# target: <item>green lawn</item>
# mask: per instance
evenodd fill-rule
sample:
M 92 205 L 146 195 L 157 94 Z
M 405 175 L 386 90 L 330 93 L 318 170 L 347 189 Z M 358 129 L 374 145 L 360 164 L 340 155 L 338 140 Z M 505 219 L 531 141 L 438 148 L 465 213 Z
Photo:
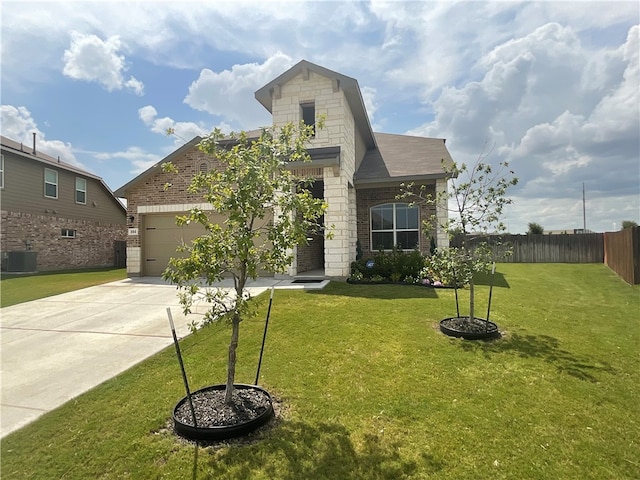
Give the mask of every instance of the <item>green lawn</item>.
M 455 314 L 454 291 L 390 285 L 351 285 L 333 282 L 321 292 L 276 291 L 261 373 L 261 384 L 281 401 L 283 418 L 252 444 L 203 447 L 179 440 L 167 427 L 173 405 L 184 395 L 179 367 L 172 347 L 3 439 L 1 449 L 1 478 L 22 479 L 184 479 L 564 479 L 640 479 L 640 371 L 638 367 L 640 339 L 640 288 L 627 285 L 604 265 L 534 264 L 501 264 L 490 317 L 506 332 L 502 339 L 488 343 L 451 339 L 438 332 L 437 320 Z M 181 342 L 185 365 L 193 389 L 223 381 L 229 328 L 214 324 Z M 264 320 L 263 316 L 242 323 L 237 381 L 250 383 L 254 380 Z M 486 306 L 488 286 L 479 287 L 479 303 Z M 268 297 L 263 295 L 256 300 L 265 313 Z
M 102 268 L 100 269 L 79 270 L 44 272 L 33 275 L 23 275 L 3 273 L 0 282 L 0 306 L 4 307 L 84 288 L 126 278 L 126 268 Z

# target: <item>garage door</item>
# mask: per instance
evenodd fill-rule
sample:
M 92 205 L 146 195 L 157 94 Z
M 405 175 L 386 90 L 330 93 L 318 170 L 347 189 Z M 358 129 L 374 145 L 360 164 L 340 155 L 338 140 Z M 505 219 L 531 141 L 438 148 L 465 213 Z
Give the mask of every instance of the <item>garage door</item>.
M 187 243 L 205 232 L 204 228 L 199 224 L 192 224 L 182 227 L 176 225 L 176 214 L 164 214 L 160 215 L 145 215 L 143 219 L 144 228 L 142 241 L 143 243 L 143 275 L 152 276 L 160 276 L 166 268 L 171 257 L 175 257 L 179 255 L 176 251 L 177 246 L 183 241 Z
M 143 216 L 143 235 L 142 239 L 143 265 L 143 275 L 150 276 L 160 276 L 167 266 L 171 257 L 182 255 L 175 251 L 182 241 L 188 243 L 195 238 L 205 233 L 205 229 L 197 223 L 182 227 L 177 226 L 175 221 L 177 214 L 151 214 Z M 225 216 L 210 214 L 209 221 L 216 223 L 223 223 Z M 267 216 L 259 221 L 267 224 L 273 220 L 272 212 L 268 212 Z M 266 272 L 260 272 L 260 276 L 271 275 Z

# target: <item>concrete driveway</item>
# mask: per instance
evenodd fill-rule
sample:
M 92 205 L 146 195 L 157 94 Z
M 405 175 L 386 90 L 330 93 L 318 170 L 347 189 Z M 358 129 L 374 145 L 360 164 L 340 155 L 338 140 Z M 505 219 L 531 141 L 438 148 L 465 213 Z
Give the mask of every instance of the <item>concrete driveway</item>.
M 109 379 L 173 343 L 166 310 L 170 306 L 179 339 L 189 333 L 188 322 L 197 317 L 197 312 L 185 318 L 177 301 L 176 288 L 157 278 L 146 277 L 137 279 L 127 279 L 4 308 L 0 312 L 1 346 L 1 387 L 0 436 L 4 436 L 73 398 Z M 250 283 L 248 290 L 254 296 L 282 281 L 266 278 Z

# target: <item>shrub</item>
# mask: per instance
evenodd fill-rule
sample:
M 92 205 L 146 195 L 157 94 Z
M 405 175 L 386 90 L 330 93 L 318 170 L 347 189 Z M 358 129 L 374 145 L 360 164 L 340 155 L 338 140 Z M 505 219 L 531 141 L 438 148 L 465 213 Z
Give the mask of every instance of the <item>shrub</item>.
M 356 281 L 383 281 L 415 283 L 418 278 L 425 264 L 425 259 L 419 251 L 415 250 L 408 253 L 398 249 L 395 249 L 389 252 L 380 251 L 371 259 L 365 259 L 361 258 L 351 263 L 351 274 L 350 279 Z

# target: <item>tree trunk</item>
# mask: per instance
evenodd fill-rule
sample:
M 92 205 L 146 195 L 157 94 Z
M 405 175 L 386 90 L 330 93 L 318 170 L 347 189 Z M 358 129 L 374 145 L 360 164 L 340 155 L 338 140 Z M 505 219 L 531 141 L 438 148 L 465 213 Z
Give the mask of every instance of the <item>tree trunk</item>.
M 239 333 L 242 307 L 244 289 L 247 280 L 246 271 L 246 262 L 240 266 L 240 275 L 234 278 L 234 283 L 236 294 L 235 300 L 236 304 L 232 319 L 232 333 L 228 351 L 227 380 L 225 390 L 225 396 L 224 401 L 226 405 L 233 405 L 234 382 L 235 380 L 236 352 L 239 340 Z
M 472 279 L 469 284 L 470 295 L 469 306 L 470 306 L 469 311 L 469 317 L 472 322 L 475 317 L 474 314 L 475 314 L 474 309 L 475 311 L 474 292 L 475 294 L 474 287 L 474 283 L 473 279 Z
M 225 397 L 224 402 L 228 405 L 232 405 L 233 403 L 234 381 L 235 377 L 236 351 L 238 344 L 240 320 L 238 313 L 235 313 L 232 322 L 232 331 L 231 340 L 229 345 L 228 358 L 227 379 L 225 391 Z

